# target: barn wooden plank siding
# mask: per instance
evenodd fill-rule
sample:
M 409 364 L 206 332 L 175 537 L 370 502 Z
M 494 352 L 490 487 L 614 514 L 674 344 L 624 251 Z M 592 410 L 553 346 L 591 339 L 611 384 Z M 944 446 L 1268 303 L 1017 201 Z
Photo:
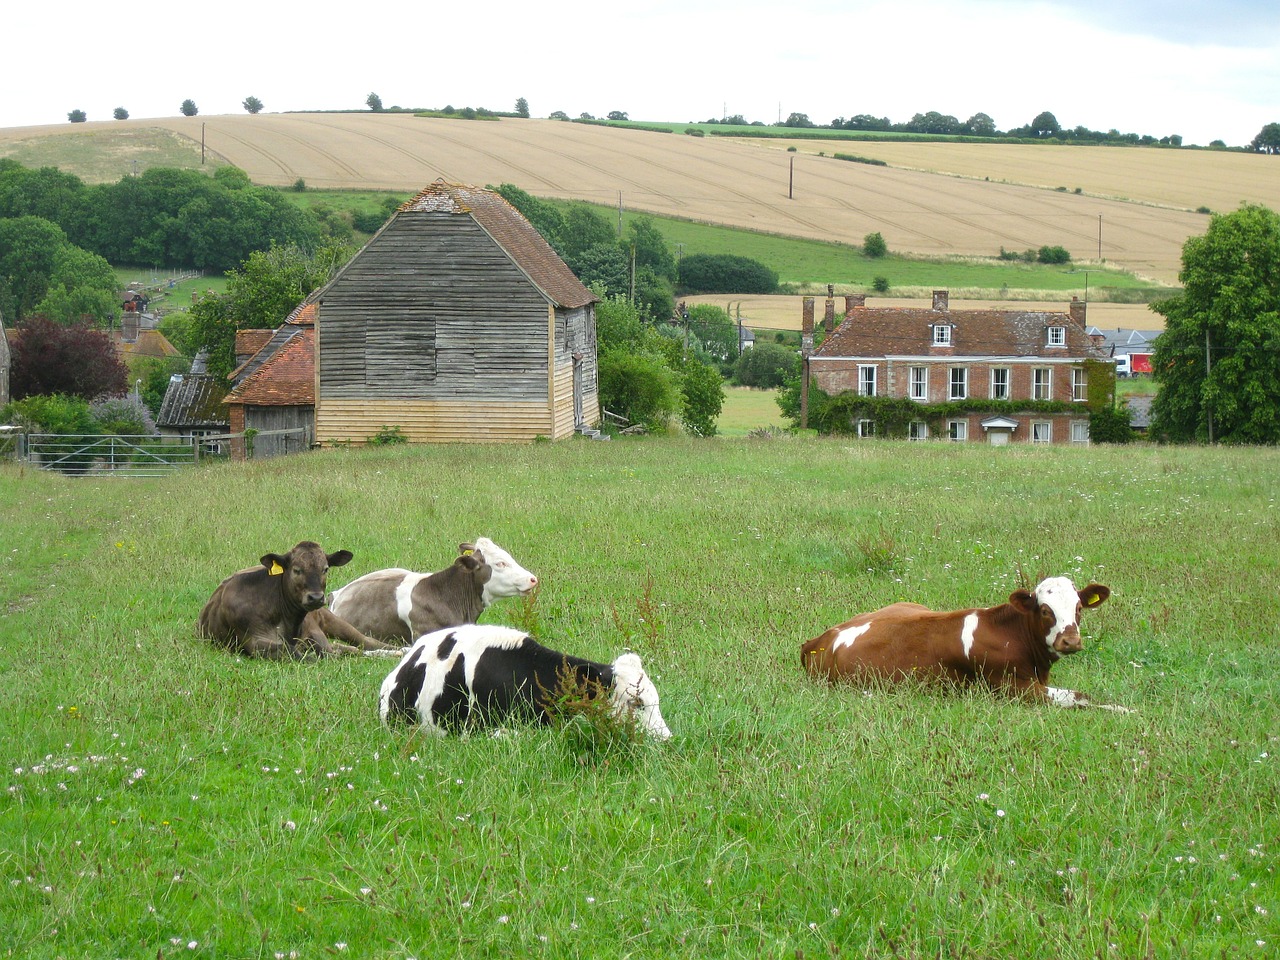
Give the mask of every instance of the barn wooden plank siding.
M 319 443 L 364 442 L 386 427 L 398 427 L 411 442 L 530 441 L 540 436 L 558 440 L 599 421 L 594 298 L 529 223 L 497 193 L 439 181 L 405 204 L 317 297 L 315 437 Z

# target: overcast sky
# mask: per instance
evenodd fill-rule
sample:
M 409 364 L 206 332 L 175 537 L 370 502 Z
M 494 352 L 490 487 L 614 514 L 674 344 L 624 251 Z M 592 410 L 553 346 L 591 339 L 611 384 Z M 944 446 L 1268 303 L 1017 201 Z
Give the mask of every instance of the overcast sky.
M 527 99 L 532 115 L 626 112 L 632 120 L 693 121 L 734 114 L 770 123 L 798 111 L 819 124 L 863 113 L 901 122 L 931 110 L 965 119 L 982 111 L 1002 130 L 1024 125 L 1044 109 L 1065 126 L 1184 138 L 1185 143 L 1246 145 L 1266 123 L 1280 122 L 1280 7 L 1275 0 L 837 0 L 655 0 L 616 7 L 603 2 L 484 0 L 455 5 L 398 2 L 299 5 L 229 0 L 200 4 L 135 0 L 124 4 L 46 1 L 7 5 L 0 68 L 0 127 L 66 123 L 69 110 L 83 109 L 91 120 L 109 120 L 120 105 L 135 119 L 178 115 L 182 100 L 192 98 L 202 115 L 243 112 L 242 100 L 255 95 L 269 112 L 361 108 L 372 91 L 388 106 L 513 108 L 518 97 Z

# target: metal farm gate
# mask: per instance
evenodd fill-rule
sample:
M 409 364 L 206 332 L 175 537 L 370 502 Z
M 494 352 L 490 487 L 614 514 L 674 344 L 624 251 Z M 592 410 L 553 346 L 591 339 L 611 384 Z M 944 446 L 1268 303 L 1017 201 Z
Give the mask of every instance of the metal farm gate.
M 138 478 L 166 476 L 182 469 L 198 465 L 203 458 L 223 458 L 230 452 L 233 440 L 243 445 L 249 458 L 306 450 L 310 445 L 310 430 L 301 428 L 258 433 L 209 435 L 194 438 L 130 435 L 90 435 L 20 434 L 9 438 L 13 448 L 7 454 L 41 469 L 57 471 L 72 476 L 87 477 Z

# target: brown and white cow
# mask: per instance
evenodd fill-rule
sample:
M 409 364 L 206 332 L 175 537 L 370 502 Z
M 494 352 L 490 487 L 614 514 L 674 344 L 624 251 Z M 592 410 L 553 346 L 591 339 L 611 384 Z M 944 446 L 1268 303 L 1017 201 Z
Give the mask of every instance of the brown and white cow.
M 984 609 L 935 612 L 917 603 L 900 602 L 860 616 L 831 628 L 801 646 L 801 664 L 815 678 L 858 681 L 878 678 L 891 681 L 914 677 L 926 682 L 962 684 L 983 683 L 1009 694 L 1066 707 L 1096 706 L 1127 713 L 1126 708 L 1092 703 L 1080 692 L 1048 686 L 1049 669 L 1060 657 L 1082 650 L 1078 618 L 1083 608 L 1098 606 L 1110 596 L 1108 587 L 1092 583 L 1078 592 L 1068 577 L 1045 578 L 1033 591 L 1015 590 L 1007 603 Z
M 460 556 L 448 567 L 436 573 L 417 573 L 401 568 L 393 568 L 366 574 L 334 592 L 330 600 L 330 609 L 360 630 L 379 639 L 407 645 L 423 634 L 447 627 L 475 622 L 483 611 L 496 599 L 530 594 L 537 585 L 539 579 L 514 560 L 511 555 L 488 538 L 480 537 L 473 543 L 459 544 Z
M 327 554 L 316 542 L 302 541 L 285 554 L 268 553 L 261 557 L 260 565 L 237 572 L 222 581 L 199 614 L 198 635 L 245 656 L 279 659 L 355 654 L 365 650 L 399 650 L 367 636 L 324 607 L 328 568 L 347 564 L 352 558 L 352 552 L 343 550 Z

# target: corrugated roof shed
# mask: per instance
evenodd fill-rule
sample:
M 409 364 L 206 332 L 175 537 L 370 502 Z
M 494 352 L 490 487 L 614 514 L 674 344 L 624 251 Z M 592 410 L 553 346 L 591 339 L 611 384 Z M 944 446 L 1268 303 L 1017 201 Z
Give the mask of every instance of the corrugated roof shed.
M 158 427 L 180 429 L 227 427 L 230 422 L 225 402 L 227 388 L 224 382 L 210 374 L 200 373 L 176 374 L 171 378 L 156 422 Z

